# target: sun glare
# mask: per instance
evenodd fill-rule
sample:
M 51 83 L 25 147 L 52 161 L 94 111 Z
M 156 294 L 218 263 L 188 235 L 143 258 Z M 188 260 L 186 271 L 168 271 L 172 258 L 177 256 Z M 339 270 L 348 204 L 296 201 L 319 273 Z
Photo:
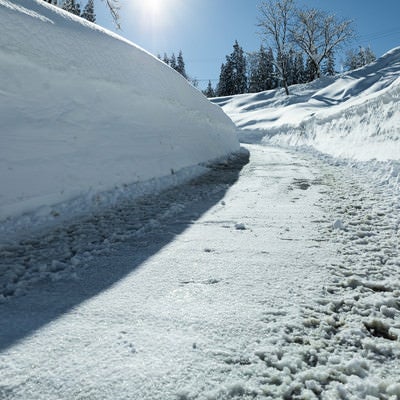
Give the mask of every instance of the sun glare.
M 140 20 L 140 26 L 143 31 L 148 31 L 153 33 L 165 31 L 169 27 L 173 26 L 177 16 L 181 13 L 183 4 L 182 0 L 129 0 L 129 2 L 133 8 L 132 9 L 136 16 L 136 21 Z
M 157 17 L 161 17 L 165 10 L 164 10 L 166 2 L 165 0 L 145 0 L 142 5 L 144 12 L 148 17 L 153 17 L 151 18 Z

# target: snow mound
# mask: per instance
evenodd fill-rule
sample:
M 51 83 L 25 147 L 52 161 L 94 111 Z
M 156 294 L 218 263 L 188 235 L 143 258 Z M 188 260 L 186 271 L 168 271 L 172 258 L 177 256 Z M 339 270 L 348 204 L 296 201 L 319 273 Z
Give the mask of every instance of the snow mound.
M 365 161 L 373 159 L 383 161 L 400 159 L 400 47 L 392 50 L 368 66 L 334 77 L 325 77 L 311 83 L 290 87 L 291 95 L 285 96 L 283 89 L 214 99 L 215 103 L 220 105 L 242 131 L 241 139 L 245 142 L 263 139 L 279 145 L 311 146 L 324 153 L 339 157 Z
M 208 161 L 221 158 L 240 149 L 235 126 L 229 118 L 175 71 L 142 49 L 127 40 L 100 27 L 39 0 L 0 0 L 0 188 L 0 222 L 36 209 L 48 207 L 89 195 L 91 199 L 97 194 L 116 189 L 124 191 L 124 186 L 172 175 L 180 171 Z

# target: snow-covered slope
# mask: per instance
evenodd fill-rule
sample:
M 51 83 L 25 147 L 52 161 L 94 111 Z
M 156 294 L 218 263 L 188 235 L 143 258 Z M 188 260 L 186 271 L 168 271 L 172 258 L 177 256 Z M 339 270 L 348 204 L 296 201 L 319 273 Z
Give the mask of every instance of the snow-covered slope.
M 41 207 L 41 216 L 60 214 L 49 207 L 75 199 L 85 199 L 76 208 L 82 207 L 89 198 L 93 200 L 100 193 L 118 188 L 119 192 L 128 190 L 128 185 L 166 176 L 190 175 L 195 170 L 188 168 L 226 155 L 239 149 L 235 126 L 229 118 L 177 73 L 154 57 L 123 38 L 39 0 L 0 0 L 0 222 Z
M 361 160 L 377 159 L 382 160 L 400 160 L 400 47 L 389 52 L 375 62 L 363 68 L 332 78 L 323 78 L 309 84 L 291 86 L 291 96 L 286 96 L 282 90 L 275 90 L 254 94 L 250 94 L 214 99 L 243 131 L 241 140 L 250 141 L 256 138 L 265 138 L 276 144 L 308 145 L 330 155 Z

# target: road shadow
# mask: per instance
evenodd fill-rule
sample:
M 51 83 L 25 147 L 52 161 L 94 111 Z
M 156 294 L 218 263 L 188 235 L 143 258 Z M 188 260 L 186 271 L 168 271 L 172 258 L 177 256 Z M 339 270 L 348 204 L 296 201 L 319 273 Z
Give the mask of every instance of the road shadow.
M 37 265 L 46 261 L 38 259 L 45 254 L 48 259 L 46 273 L 36 274 L 42 278 L 30 284 L 26 293 L 10 292 L 0 307 L 0 350 L 7 349 L 73 309 L 83 302 L 97 295 L 110 287 L 138 268 L 144 261 L 153 256 L 222 199 L 227 191 L 238 179 L 241 169 L 249 162 L 249 153 L 243 148 L 240 153 L 230 157 L 228 161 L 209 165 L 207 173 L 183 185 L 165 190 L 155 195 L 144 196 L 134 201 L 58 228 L 54 228 L 38 237 L 33 237 L 15 245 L 13 249 L 19 260 L 35 258 Z M 118 257 L 118 249 L 126 246 L 133 253 L 129 263 L 114 262 Z M 74 261 L 86 256 L 86 262 L 74 268 Z M 100 257 L 108 262 L 95 263 Z

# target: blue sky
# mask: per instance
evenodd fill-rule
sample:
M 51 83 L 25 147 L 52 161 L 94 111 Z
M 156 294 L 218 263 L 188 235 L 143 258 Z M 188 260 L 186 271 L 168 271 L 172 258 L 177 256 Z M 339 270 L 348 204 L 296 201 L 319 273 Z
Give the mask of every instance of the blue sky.
M 198 79 L 201 87 L 205 87 L 210 79 L 215 86 L 218 79 L 221 65 L 227 54 L 231 53 L 233 44 L 236 39 L 245 51 L 253 51 L 258 49 L 262 41 L 257 24 L 258 13 L 257 6 L 261 0 L 120 0 L 122 7 L 120 11 L 122 29 L 118 33 L 154 54 L 177 53 L 182 50 L 188 74 L 192 77 Z M 377 57 L 394 47 L 400 46 L 400 0 L 394 0 L 299 0 L 297 4 L 309 7 L 316 7 L 334 13 L 340 17 L 354 20 L 358 38 L 352 43 L 352 47 L 365 46 L 370 45 Z M 111 20 L 104 5 L 100 0 L 96 0 L 96 11 L 98 24 L 115 31 Z

